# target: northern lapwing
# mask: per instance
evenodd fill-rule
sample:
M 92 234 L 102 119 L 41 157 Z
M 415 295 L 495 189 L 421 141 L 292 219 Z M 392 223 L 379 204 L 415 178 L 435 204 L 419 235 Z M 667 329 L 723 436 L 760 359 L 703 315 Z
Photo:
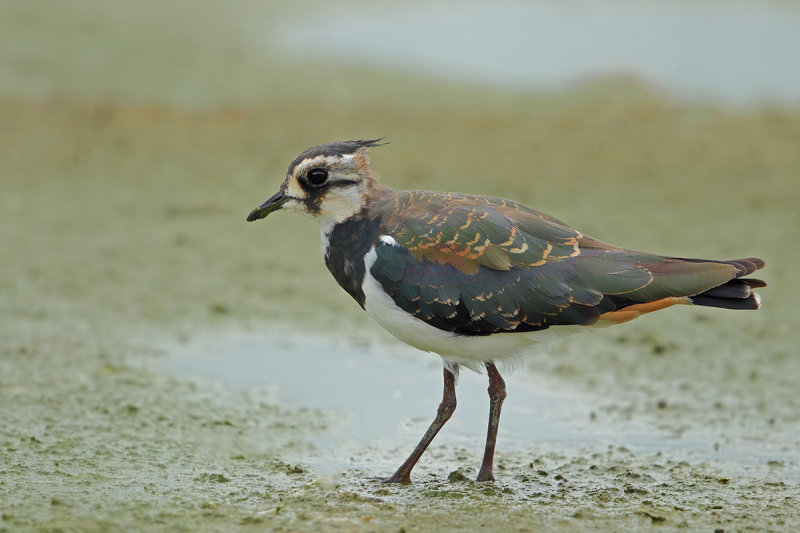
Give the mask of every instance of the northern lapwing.
M 442 356 L 445 391 L 436 416 L 412 454 L 386 482 L 409 483 L 412 468 L 456 408 L 455 381 L 460 366 L 487 371 L 489 380 L 490 414 L 485 450 L 477 481 L 493 480 L 493 457 L 501 406 L 506 395 L 505 384 L 494 363 L 523 356 L 528 348 L 556 332 L 627 322 L 643 314 L 680 304 L 736 309 L 759 309 L 760 299 L 752 289 L 767 285 L 762 280 L 745 277 L 766 265 L 759 257 L 721 261 L 660 256 L 610 245 L 583 234 L 541 211 L 505 199 L 467 194 L 392 189 L 378 183 L 367 152 L 382 143 L 379 139 L 337 142 L 309 148 L 292 160 L 279 191 L 251 212 L 246 220 L 254 221 L 282 208 L 308 215 L 320 224 L 324 261 L 337 282 L 384 328 L 408 345 Z

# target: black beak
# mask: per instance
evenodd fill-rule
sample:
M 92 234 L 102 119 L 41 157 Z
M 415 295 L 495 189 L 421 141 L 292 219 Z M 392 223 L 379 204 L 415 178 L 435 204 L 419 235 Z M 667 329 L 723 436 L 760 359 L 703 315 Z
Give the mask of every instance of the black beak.
M 264 202 L 255 209 L 248 215 L 247 220 L 248 222 L 264 218 L 271 213 L 281 208 L 284 203 L 290 198 L 284 195 L 281 191 L 279 191 Z

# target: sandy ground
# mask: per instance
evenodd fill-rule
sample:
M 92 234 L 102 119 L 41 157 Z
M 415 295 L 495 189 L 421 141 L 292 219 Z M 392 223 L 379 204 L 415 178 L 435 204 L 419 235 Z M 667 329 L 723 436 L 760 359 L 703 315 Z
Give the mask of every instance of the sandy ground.
M 254 25 L 274 23 L 282 7 L 265 8 L 242 0 L 220 14 L 211 3 L 172 3 L 166 13 L 147 3 L 52 2 L 46 11 L 15 1 L 0 3 L 0 436 L 0 530 L 97 531 L 165 530 L 402 531 L 587 531 L 664 530 L 792 531 L 800 527 L 800 419 L 797 292 L 800 260 L 800 111 L 775 108 L 733 111 L 670 103 L 633 83 L 600 81 L 555 96 L 490 93 L 323 65 L 298 66 L 245 38 Z M 320 258 L 317 229 L 311 221 L 286 215 L 248 226 L 243 217 L 277 188 L 289 161 L 301 150 L 320 141 L 384 136 L 393 143 L 374 152 L 373 160 L 384 182 L 395 187 L 468 191 L 512 198 L 545 210 L 596 237 L 628 247 L 674 255 L 728 258 L 754 255 L 766 258 L 764 307 L 758 314 L 676 308 L 625 326 L 578 336 L 534 357 L 524 370 L 553 387 L 578 389 L 591 398 L 586 424 L 647 427 L 673 443 L 685 435 L 701 435 L 705 448 L 721 450 L 717 460 L 666 450 L 644 452 L 619 446 L 530 444 L 526 449 L 498 450 L 498 482 L 478 485 L 470 481 L 481 450 L 450 446 L 434 447 L 417 469 L 413 486 L 383 486 L 372 471 L 353 467 L 330 479 L 293 458 L 314 454 L 318 436 L 341 420 L 341 413 L 279 404 L 268 386 L 235 386 L 161 371 L 173 347 L 232 331 L 309 331 L 375 347 L 393 340 L 362 328 L 365 316 L 326 272 Z M 408 451 L 405 444 L 365 452 L 358 461 L 398 463 Z M 265 353 L 276 349 L 265 335 Z

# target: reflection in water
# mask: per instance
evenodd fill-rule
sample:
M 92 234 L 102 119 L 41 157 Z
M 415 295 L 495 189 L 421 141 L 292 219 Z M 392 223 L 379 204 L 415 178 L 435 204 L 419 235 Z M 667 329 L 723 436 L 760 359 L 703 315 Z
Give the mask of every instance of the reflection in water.
M 423 3 L 383 5 L 326 11 L 321 5 L 317 13 L 275 29 L 281 47 L 288 53 L 318 57 L 327 61 L 358 63 L 379 68 L 398 67 L 459 81 L 517 88 L 558 88 L 596 75 L 632 75 L 685 98 L 706 98 L 738 105 L 764 100 L 800 104 L 800 6 L 791 3 L 730 1 L 722 2 L 629 2 L 611 1 L 595 2 L 515 1 L 448 4 Z

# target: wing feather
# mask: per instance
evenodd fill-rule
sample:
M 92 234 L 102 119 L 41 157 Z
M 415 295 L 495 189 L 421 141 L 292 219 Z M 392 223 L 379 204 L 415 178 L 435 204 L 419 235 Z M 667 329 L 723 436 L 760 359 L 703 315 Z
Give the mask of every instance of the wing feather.
M 543 329 L 556 325 L 595 323 L 601 315 L 633 305 L 673 297 L 699 294 L 752 270 L 755 263 L 742 260 L 738 263 L 712 262 L 665 257 L 622 249 L 583 235 L 550 216 L 522 205 L 496 198 L 416 191 L 399 191 L 383 215 L 380 232 L 393 238 L 396 244 L 381 242 L 376 246 L 376 260 L 369 271 L 399 307 L 438 328 L 462 334 L 475 335 Z

